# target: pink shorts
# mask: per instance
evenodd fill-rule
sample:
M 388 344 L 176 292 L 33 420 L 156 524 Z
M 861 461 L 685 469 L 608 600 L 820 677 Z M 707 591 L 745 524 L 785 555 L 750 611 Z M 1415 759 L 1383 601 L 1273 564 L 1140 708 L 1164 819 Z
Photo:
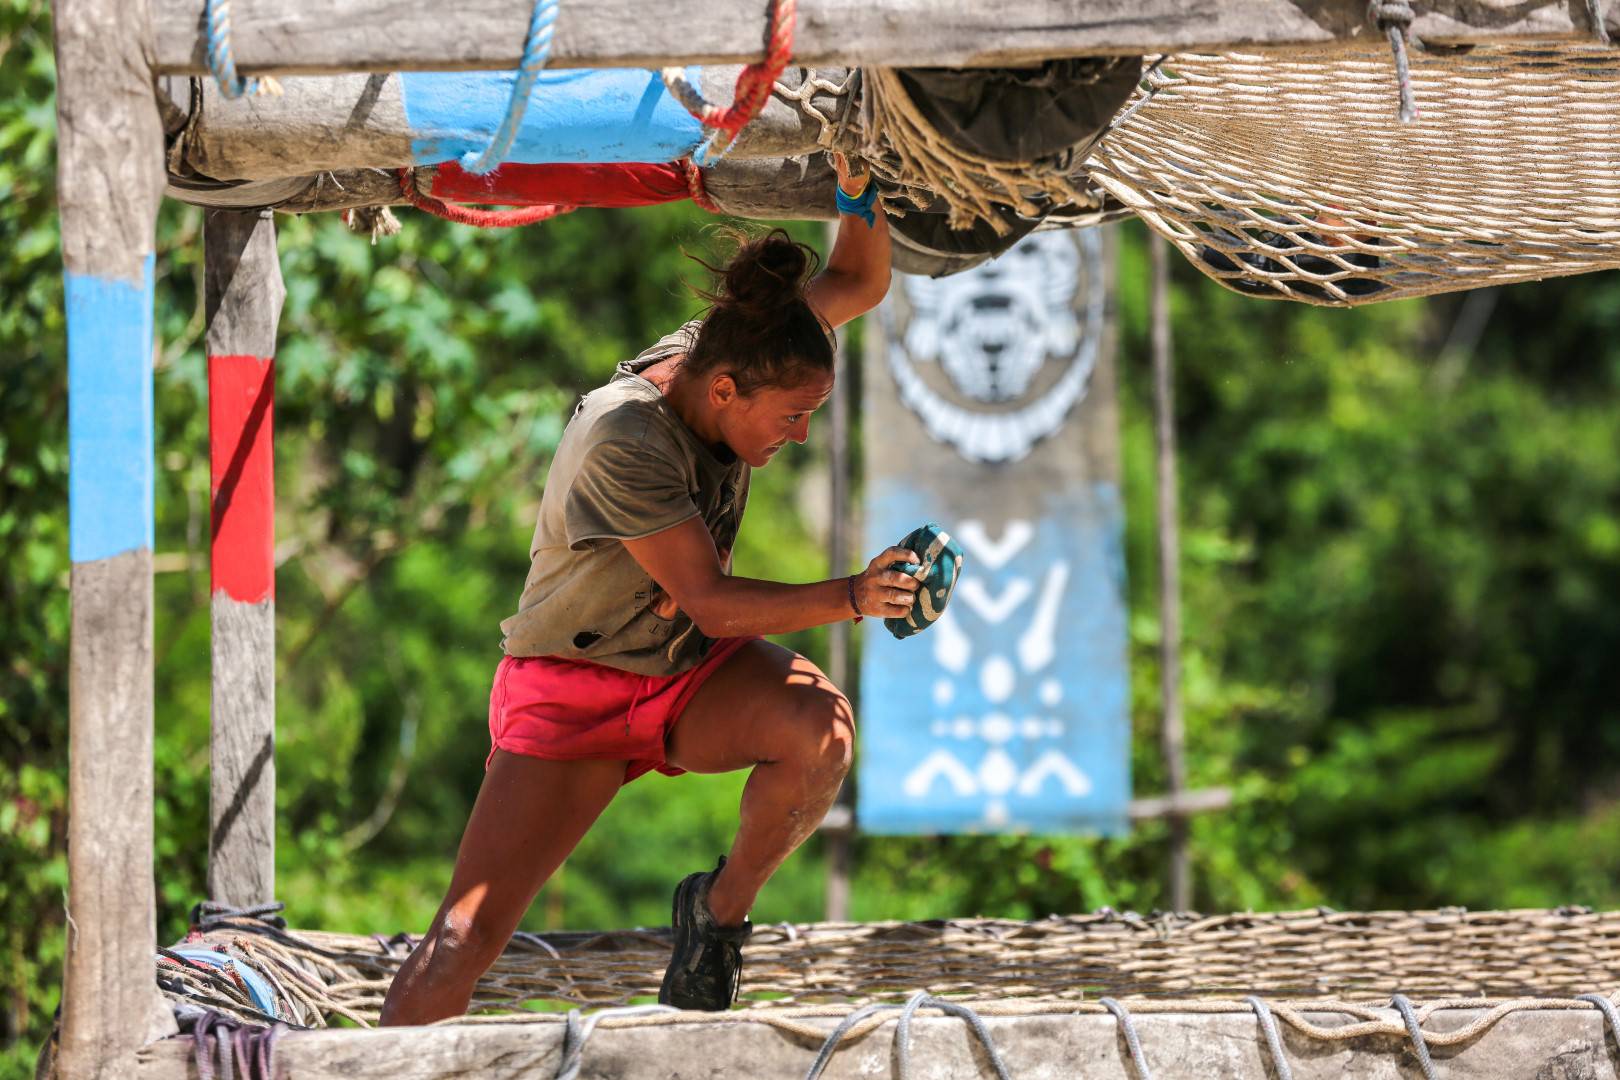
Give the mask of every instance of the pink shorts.
M 718 639 L 703 660 L 690 670 L 669 676 L 645 676 L 587 661 L 553 657 L 503 657 L 496 670 L 488 713 L 492 745 L 486 769 L 496 749 L 548 760 L 626 760 L 625 784 L 654 769 L 671 777 L 685 771 L 665 762 L 665 745 L 669 732 L 704 682 L 754 636 Z

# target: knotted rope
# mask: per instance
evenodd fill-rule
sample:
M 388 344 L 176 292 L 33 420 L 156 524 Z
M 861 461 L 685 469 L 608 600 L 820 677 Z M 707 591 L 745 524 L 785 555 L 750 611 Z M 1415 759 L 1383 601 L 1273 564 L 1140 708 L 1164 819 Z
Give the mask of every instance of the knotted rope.
M 1416 116 L 1415 96 L 1412 88 L 1407 47 L 1411 40 L 1410 27 L 1414 17 L 1411 5 L 1407 0 L 1369 0 L 1368 17 L 1389 39 L 1393 55 L 1400 98 L 1398 117 L 1401 123 L 1410 123 Z
M 350 231 L 370 237 L 371 243 L 374 247 L 380 238 L 396 235 L 401 231 L 401 224 L 390 208 L 386 205 L 358 207 L 342 211 L 341 219 Z
M 239 1069 L 241 1080 L 275 1080 L 274 1051 L 276 1041 L 287 1028 L 286 1024 L 277 1023 L 268 1028 L 252 1026 L 210 1009 L 182 1005 L 175 1009 L 175 1016 L 182 1032 L 188 1032 L 193 1040 L 193 1063 L 199 1080 L 236 1080 Z
M 203 932 L 218 928 L 234 928 L 232 920 L 249 919 L 279 930 L 286 930 L 286 920 L 278 913 L 286 909 L 283 902 L 273 901 L 251 906 L 239 907 L 214 901 L 197 902 L 192 908 L 189 917 L 192 931 Z
M 533 86 L 548 62 L 560 0 L 536 0 L 527 31 L 522 56 L 512 88 L 506 113 L 488 145 L 479 153 L 468 151 L 459 162 L 465 170 L 476 175 L 485 175 L 499 166 L 509 152 L 526 110 Z
M 763 61 L 747 65 L 738 76 L 732 105 L 724 108 L 706 101 L 699 90 L 688 81 L 681 66 L 662 68 L 661 76 L 667 90 L 711 133 L 691 156 L 697 165 L 711 165 L 725 156 L 738 134 L 763 108 L 778 78 L 791 59 L 796 19 L 797 0 L 771 0 L 771 9 L 765 36 L 766 57 Z
M 480 228 L 507 228 L 524 226 L 553 218 L 572 211 L 576 207 L 559 205 L 540 205 L 509 210 L 491 211 L 450 204 L 422 192 L 417 185 L 415 170 L 411 168 L 400 168 L 397 173 L 402 194 L 415 207 L 443 219 Z
M 679 160 L 692 201 L 701 208 L 711 213 L 720 214 L 725 212 L 711 199 L 707 192 L 701 169 L 688 157 Z
M 239 75 L 235 65 L 231 42 L 230 0 L 205 0 L 205 21 L 207 33 L 207 64 L 224 97 L 233 100 L 244 95 L 280 95 L 284 91 L 274 78 L 245 78 Z

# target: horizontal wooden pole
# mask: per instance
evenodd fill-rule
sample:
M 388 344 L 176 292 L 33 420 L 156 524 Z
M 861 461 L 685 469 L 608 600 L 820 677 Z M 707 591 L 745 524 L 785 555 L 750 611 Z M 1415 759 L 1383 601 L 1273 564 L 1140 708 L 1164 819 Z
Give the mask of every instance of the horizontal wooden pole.
M 1221 787 L 1188 791 L 1171 795 L 1146 797 L 1132 800 L 1129 806 L 1129 817 L 1134 821 L 1149 820 L 1188 815 L 1225 809 L 1231 805 L 1232 797 L 1230 789 Z
M 455 1025 L 352 1031 L 289 1032 L 275 1044 L 276 1074 L 318 1080 L 437 1080 L 444 1077 L 528 1078 L 558 1073 L 563 1024 L 539 1024 Z M 719 1023 L 687 1014 L 679 1023 L 615 1028 L 609 1019 L 591 1033 L 583 1048 L 580 1080 L 664 1080 L 673 1075 L 752 1079 L 803 1076 L 819 1048 L 820 1037 L 802 1037 L 739 1014 Z M 1430 1050 L 1437 1067 L 1450 1080 L 1498 1080 L 1503 1077 L 1585 1077 L 1612 1080 L 1616 1075 L 1602 1015 L 1596 1008 L 1512 1011 L 1465 1043 Z M 1236 1009 L 1228 1012 L 1135 1012 L 1132 1020 L 1148 1065 L 1157 1080 L 1206 1080 L 1210 1077 L 1261 1077 L 1277 1075 L 1255 1014 Z M 1060 1013 L 987 1017 L 986 1025 L 1011 1074 L 1025 1080 L 1136 1076 L 1119 1023 L 1105 1012 Z M 1283 1051 L 1295 1080 L 1390 1080 L 1419 1075 L 1407 1037 L 1381 1034 L 1328 1042 L 1301 1032 L 1278 1019 Z M 912 1023 L 910 1059 L 927 1076 L 994 1077 L 989 1060 L 964 1020 L 924 1014 Z M 829 1080 L 892 1076 L 896 1022 L 892 1021 L 836 1050 L 822 1076 Z M 135 1080 L 173 1080 L 196 1075 L 189 1040 L 170 1040 L 144 1048 Z M 1452 1009 L 1436 1012 L 1423 1026 L 1431 1032 L 1455 1031 L 1485 1015 L 1484 1009 Z M 1354 1017 L 1306 1008 L 1306 1019 L 1321 1027 L 1347 1024 Z M 837 1018 L 800 1020 L 801 1024 L 829 1033 Z M 1399 1014 L 1386 1008 L 1379 1017 L 1399 1030 Z
M 511 80 L 501 73 L 442 76 L 411 74 L 325 76 L 289 79 L 282 95 L 227 99 L 206 79 L 199 100 L 179 78 L 164 81 L 169 100 L 188 120 L 173 153 L 188 171 L 220 181 L 257 180 L 364 169 L 392 170 L 453 160 L 469 149 L 483 147 L 504 116 Z M 667 161 L 689 154 L 705 137 L 700 125 L 668 95 L 655 74 L 641 72 L 551 72 L 536 89 L 506 160 L 529 163 Z M 817 151 L 821 125 L 794 103 L 774 95 L 737 140 L 726 159 L 781 159 Z M 740 67 L 705 67 L 698 79 L 703 93 L 712 100 L 728 100 Z M 811 100 L 815 108 L 830 115 L 841 105 L 836 95 L 818 92 Z M 846 76 L 844 69 L 822 69 L 817 74 L 834 84 Z M 798 87 L 798 71 L 786 79 Z
M 799 0 L 794 61 L 809 65 L 1000 66 L 1064 56 L 1283 48 L 1377 41 L 1365 0 L 1217 0 L 1193 5 L 1181 0 L 999 0 L 995 3 L 934 0 Z M 533 0 L 463 0 L 453 6 L 400 4 L 391 0 L 234 0 L 230 7 L 233 57 L 242 73 L 310 74 L 361 71 L 512 69 L 519 61 Z M 663 0 L 654 5 L 634 0 L 562 4 L 550 57 L 552 67 L 658 67 L 675 64 L 745 63 L 761 58 L 767 6 L 764 0 Z M 1443 5 L 1418 5 L 1412 31 L 1422 40 L 1445 44 L 1593 38 L 1586 5 L 1565 0 L 1453 0 Z M 159 73 L 207 73 L 202 0 L 153 0 Z M 1620 34 L 1620 5 L 1610 5 L 1609 27 Z

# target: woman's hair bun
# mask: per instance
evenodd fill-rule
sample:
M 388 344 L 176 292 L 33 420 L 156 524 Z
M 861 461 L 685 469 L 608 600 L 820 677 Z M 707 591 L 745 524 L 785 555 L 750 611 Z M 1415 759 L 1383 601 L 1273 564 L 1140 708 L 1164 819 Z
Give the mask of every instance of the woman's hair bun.
M 766 384 L 780 384 L 800 377 L 804 370 L 830 373 L 835 365 L 829 328 L 804 297 L 804 288 L 820 266 L 820 255 L 779 228 L 756 236 L 734 229 L 727 229 L 737 248 L 725 267 L 716 267 L 691 256 L 714 275 L 713 291 L 694 289 L 695 293 L 712 304 L 687 355 L 686 368 L 692 373 L 704 373 L 725 366 L 745 395 Z
M 818 259 L 811 249 L 795 241 L 782 229 L 774 229 L 768 233 L 742 240 L 736 253 L 721 274 L 718 305 L 735 308 L 740 314 L 757 319 L 780 316 L 792 302 L 802 298 L 804 286 Z

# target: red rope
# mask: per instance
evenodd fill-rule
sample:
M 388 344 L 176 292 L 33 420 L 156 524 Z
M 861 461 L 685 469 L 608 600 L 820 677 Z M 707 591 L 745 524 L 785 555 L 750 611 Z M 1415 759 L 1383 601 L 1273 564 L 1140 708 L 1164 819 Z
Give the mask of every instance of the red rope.
M 397 171 L 401 192 L 414 207 L 449 221 L 481 228 L 506 228 L 523 226 L 546 220 L 574 210 L 574 206 L 554 205 L 540 205 L 510 210 L 492 211 L 450 204 L 421 192 L 416 185 L 414 169 L 402 168 Z
M 701 170 L 688 158 L 681 158 L 679 163 L 684 172 L 691 199 L 699 207 L 711 213 L 720 214 L 725 212 L 709 197 Z
M 796 19 L 796 0 L 773 0 L 766 40 L 767 55 L 764 62 L 747 65 L 738 76 L 732 104 L 726 108 L 711 104 L 691 114 L 707 127 L 721 128 L 734 138 L 762 109 L 776 81 L 791 59 Z

